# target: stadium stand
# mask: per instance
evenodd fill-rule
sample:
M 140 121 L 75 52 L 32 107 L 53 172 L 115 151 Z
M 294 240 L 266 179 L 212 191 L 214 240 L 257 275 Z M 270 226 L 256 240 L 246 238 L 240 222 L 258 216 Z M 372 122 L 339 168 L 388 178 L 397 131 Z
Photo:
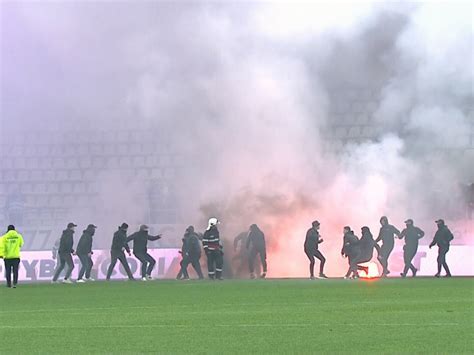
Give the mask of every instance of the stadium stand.
M 11 135 L 2 137 L 0 148 L 0 163 L 2 167 L 0 174 L 0 224 L 14 223 L 36 235 L 43 233 L 43 237 L 28 245 L 26 249 L 44 249 L 43 243 L 49 248 L 53 242 L 47 235 L 49 231 L 63 227 L 70 210 L 79 211 L 83 208 L 88 208 L 88 200 L 99 191 L 98 179 L 109 174 L 133 177 L 144 186 L 154 185 L 161 186 L 143 200 L 149 201 L 150 214 L 145 223 L 154 224 L 176 224 L 177 217 L 176 204 L 161 192 L 168 194 L 173 190 L 170 186 L 176 173 L 176 156 L 163 144 L 158 144 L 155 136 L 150 131 L 138 131 L 70 132 L 65 135 L 59 135 L 54 132 L 28 133 L 24 135 Z M 51 236 L 52 240 L 58 236 Z

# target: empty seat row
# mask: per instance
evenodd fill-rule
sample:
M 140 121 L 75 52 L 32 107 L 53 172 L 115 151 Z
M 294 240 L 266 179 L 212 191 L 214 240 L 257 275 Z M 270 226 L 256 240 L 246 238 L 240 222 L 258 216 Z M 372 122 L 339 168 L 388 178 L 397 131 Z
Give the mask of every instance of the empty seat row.
M 131 142 L 161 142 L 166 143 L 167 137 L 159 131 L 154 129 L 145 129 L 141 130 L 101 130 L 87 131 L 83 130 L 79 131 L 51 131 L 17 132 L 8 132 L 9 134 L 1 137 L 1 141 L 12 145 L 31 144 L 31 142 L 38 144 L 48 144 L 52 143 L 59 144 L 63 144 L 66 142 L 70 142 L 84 144 L 90 143 L 115 142 L 120 142 L 124 143 Z
M 125 168 L 158 167 L 171 166 L 179 162 L 179 157 L 170 155 L 143 155 L 133 156 L 129 155 L 115 156 L 95 156 L 53 157 L 30 158 L 1 155 L 0 162 L 2 169 L 66 169 L 89 168 L 94 167 L 101 168 L 105 167 L 112 168 L 117 168 L 121 167 Z
M 127 169 L 120 168 L 114 169 L 111 168 L 107 169 L 99 168 L 95 169 L 53 170 L 5 170 L 0 172 L 0 184 L 21 183 L 29 183 L 35 186 L 31 189 L 41 188 L 40 186 L 47 184 L 51 186 L 56 186 L 58 189 L 65 188 L 69 189 L 69 186 L 74 186 L 74 188 L 80 188 L 81 184 L 88 182 L 92 182 L 102 180 L 106 180 L 110 177 L 120 177 L 124 179 L 154 180 L 161 179 L 169 179 L 175 177 L 176 173 L 176 168 L 172 167 L 164 168 L 146 168 L 130 169 L 130 167 Z
M 60 144 L 37 144 L 33 143 L 27 144 L 4 144 L 4 141 L 0 146 L 0 155 L 4 156 L 23 157 L 65 157 L 103 155 L 136 155 L 165 154 L 169 155 L 171 152 L 159 142 L 137 143 L 105 143 L 73 144 L 68 143 Z

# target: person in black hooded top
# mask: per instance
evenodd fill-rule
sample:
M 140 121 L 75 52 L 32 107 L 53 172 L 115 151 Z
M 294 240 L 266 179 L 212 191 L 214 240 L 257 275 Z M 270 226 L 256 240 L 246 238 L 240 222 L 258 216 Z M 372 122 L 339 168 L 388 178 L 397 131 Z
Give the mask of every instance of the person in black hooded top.
M 63 232 L 60 241 L 58 251 L 59 261 L 59 265 L 56 269 L 52 282 L 55 283 L 67 263 L 68 267 L 64 278 L 63 283 L 71 283 L 70 276 L 74 267 L 72 256 L 74 252 L 73 245 L 73 237 L 75 230 L 74 228 L 78 226 L 73 223 L 68 223 L 67 228 Z
M 127 243 L 133 240 L 133 253 L 137 259 L 139 259 L 141 263 L 141 271 L 142 281 L 152 280 L 153 279 L 151 275 L 153 269 L 157 261 L 147 252 L 147 247 L 148 241 L 154 241 L 160 239 L 162 235 L 153 236 L 149 235 L 148 230 L 148 226 L 144 225 L 141 225 L 139 231 L 132 234 L 126 240 Z
M 357 262 L 357 270 L 363 270 L 368 276 L 368 266 L 361 266 L 358 264 L 365 263 L 371 261 L 373 255 L 373 251 L 376 245 L 372 234 L 368 226 L 363 226 L 361 230 L 362 235 L 359 241 L 359 254 Z
M 78 243 L 76 250 L 76 254 L 79 258 L 81 263 L 81 268 L 79 272 L 77 281 L 75 282 L 81 283 L 86 282 L 83 279 L 85 273 L 85 280 L 87 281 L 94 281 L 91 277 L 91 271 L 93 266 L 92 255 L 93 254 L 92 250 L 93 236 L 97 227 L 93 224 L 89 224 L 86 229 L 83 233 Z
M 359 259 L 360 253 L 360 241 L 348 225 L 343 230 L 344 235 L 343 240 L 343 246 L 340 254 L 344 257 L 348 257 L 349 267 L 347 272 L 344 278 L 346 279 L 350 278 L 352 273 L 352 278 L 358 278 L 359 276 L 357 271 L 358 269 L 357 264 Z
M 107 271 L 106 280 L 110 280 L 112 273 L 118 259 L 120 261 L 124 269 L 127 274 L 129 280 L 133 281 L 134 279 L 125 255 L 124 251 L 126 251 L 130 257 L 131 255 L 130 249 L 127 243 L 127 237 L 128 223 L 123 223 L 114 234 L 113 237 L 111 249 L 111 262 Z
M 315 259 L 316 257 L 320 262 L 319 278 L 328 278 L 324 273 L 324 268 L 326 259 L 323 255 L 319 250 L 319 244 L 323 242 L 323 240 L 320 236 L 319 232 L 320 226 L 320 221 L 312 221 L 312 227 L 307 231 L 304 246 L 304 251 L 308 258 L 310 262 L 310 279 L 314 279 L 314 272 Z
M 378 238 L 374 241 L 377 243 L 382 240 L 382 245 L 380 248 L 378 259 L 383 268 L 382 276 L 386 277 L 390 272 L 388 268 L 388 260 L 391 253 L 394 247 L 394 235 L 400 236 L 400 231 L 394 226 L 389 224 L 387 217 L 383 216 L 380 220 L 381 227 Z
M 246 249 L 249 250 L 249 256 L 248 260 L 250 275 L 251 279 L 255 278 L 255 262 L 258 254 L 260 256 L 263 272 L 260 276 L 260 278 L 265 278 L 267 271 L 266 248 L 266 243 L 264 234 L 255 223 L 250 226 L 248 237 L 246 243 Z
M 201 281 L 204 278 L 200 264 L 201 250 L 201 245 L 199 239 L 199 235 L 195 231 L 193 226 L 189 226 L 186 230 L 183 239 L 182 238 L 183 243 L 181 251 L 182 257 L 180 264 L 181 268 L 176 278 L 179 279 L 189 279 L 189 275 L 187 269 L 188 265 L 191 263 Z

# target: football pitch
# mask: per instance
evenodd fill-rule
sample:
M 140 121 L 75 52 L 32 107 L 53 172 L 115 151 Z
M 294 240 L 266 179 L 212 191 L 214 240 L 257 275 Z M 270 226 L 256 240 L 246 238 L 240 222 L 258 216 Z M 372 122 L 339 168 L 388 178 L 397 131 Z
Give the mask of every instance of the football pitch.
M 300 279 L 200 281 L 102 282 L 70 285 L 56 284 L 24 284 L 15 289 L 7 289 L 3 283 L 0 292 L 0 353 L 62 353 L 67 354 L 88 353 L 290 353 L 474 353 L 474 278 L 436 279 L 432 278 L 365 280 L 334 279 L 313 281 Z

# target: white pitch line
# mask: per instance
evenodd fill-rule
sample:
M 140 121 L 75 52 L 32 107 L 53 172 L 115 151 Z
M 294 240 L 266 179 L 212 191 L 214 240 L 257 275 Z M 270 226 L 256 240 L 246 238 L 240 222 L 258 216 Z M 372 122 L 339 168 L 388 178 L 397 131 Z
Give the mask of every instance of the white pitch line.
M 70 312 L 105 311 L 114 310 L 121 311 L 129 309 L 132 310 L 141 310 L 139 309 L 148 310 L 161 310 L 162 308 L 169 309 L 170 305 L 139 306 L 108 307 L 100 307 L 94 308 L 90 307 L 86 308 L 61 308 L 57 309 L 53 308 L 24 310 L 25 309 L 15 310 L 4 310 L 0 311 L 0 314 L 24 313 L 63 312 L 72 313 Z M 278 307 L 280 308 L 289 307 L 287 303 L 283 303 L 279 304 L 275 303 L 269 304 L 241 303 L 233 304 L 228 303 L 224 304 L 221 304 L 220 307 L 233 307 L 237 306 L 263 308 Z M 336 301 L 328 300 L 318 300 L 318 302 L 311 303 L 311 302 L 292 303 L 291 307 L 298 306 L 309 306 L 313 307 L 315 304 L 328 303 L 338 303 L 341 301 L 335 300 Z M 351 307 L 357 307 L 357 305 L 366 304 L 376 304 L 383 305 L 391 302 L 371 301 L 359 301 L 352 304 Z M 189 304 L 190 305 L 182 304 L 176 304 L 171 306 L 174 308 L 193 308 L 196 306 Z M 405 304 L 425 304 L 427 301 L 417 300 L 410 301 L 404 301 Z M 446 303 L 442 300 L 437 300 L 433 301 L 430 301 L 430 304 L 437 303 Z M 450 303 L 466 303 L 463 301 L 453 301 Z
M 416 326 L 444 327 L 447 326 L 459 326 L 459 323 L 426 323 L 422 324 L 410 323 L 372 323 L 368 324 L 356 323 L 316 323 L 282 324 L 262 323 L 258 324 L 217 324 L 214 326 L 230 328 L 237 327 L 247 327 L 251 328 L 262 327 L 287 328 L 314 327 L 339 327 L 343 326 L 356 327 L 365 326 L 378 327 L 376 326 L 385 327 Z M 71 326 L 63 325 L 42 325 L 34 326 L 4 325 L 0 325 L 0 329 L 18 330 L 25 329 L 62 329 L 66 328 L 71 329 L 82 329 L 86 328 L 91 329 L 108 329 L 112 328 L 119 329 L 148 328 L 189 328 L 196 329 L 194 325 L 172 324 L 152 324 L 146 325 L 140 324 L 138 325 L 91 325 L 79 326 L 75 325 Z

